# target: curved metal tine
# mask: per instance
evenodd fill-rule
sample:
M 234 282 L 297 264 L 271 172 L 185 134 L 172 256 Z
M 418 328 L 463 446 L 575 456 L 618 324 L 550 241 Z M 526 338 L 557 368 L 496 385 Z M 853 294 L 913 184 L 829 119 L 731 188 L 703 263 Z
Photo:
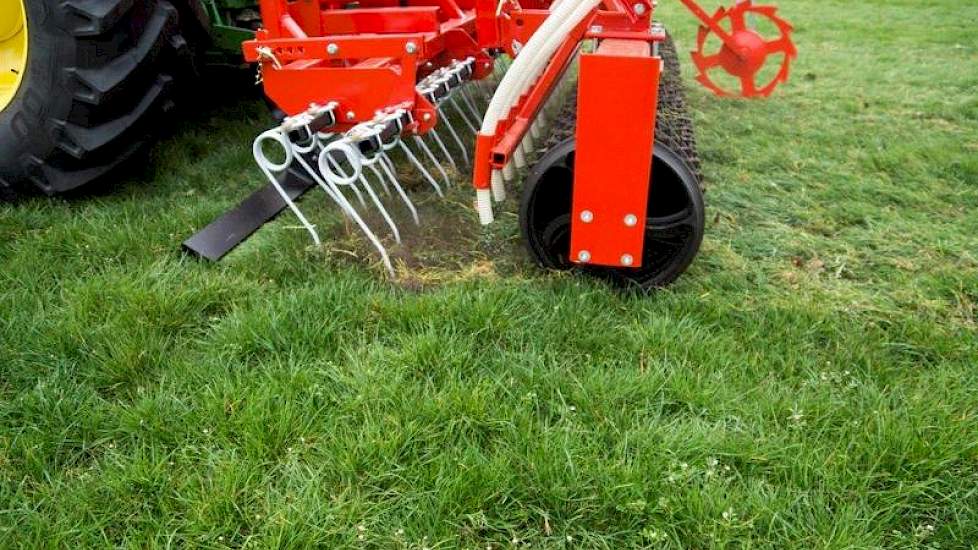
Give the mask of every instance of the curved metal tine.
M 327 184 L 328 178 L 323 178 L 310 167 L 306 164 L 304 160 L 300 160 L 301 164 L 312 174 L 315 181 L 327 191 L 331 186 L 336 194 L 327 192 L 347 215 L 354 221 L 379 253 L 386 268 L 392 278 L 396 277 L 396 273 L 386 249 L 378 238 L 342 193 L 338 189 L 334 182 Z
M 356 185 L 344 185 L 342 186 L 336 185 L 338 192 L 341 187 L 347 187 L 351 189 L 356 197 L 359 203 L 363 207 L 367 207 L 366 202 L 362 194 Z M 336 160 L 329 156 L 327 159 L 331 166 L 335 170 L 340 170 L 339 164 Z
M 297 156 L 297 160 L 300 165 L 326 193 L 328 197 L 338 204 L 345 215 L 355 220 L 358 216 L 354 208 L 349 202 L 336 184 L 325 179 L 315 169 L 310 166 L 302 156 Z M 322 147 L 320 144 L 320 152 Z
M 351 188 L 361 206 L 365 207 L 366 205 L 364 198 L 357 187 L 353 185 L 345 185 L 341 187 L 347 187 Z M 325 146 L 326 142 L 337 138 L 336 134 L 325 134 L 325 137 L 320 136 L 319 145 L 320 152 Z M 339 170 L 339 164 L 329 156 L 328 161 L 334 170 Z M 341 186 L 333 184 L 337 193 L 343 194 L 340 188 Z
M 474 135 L 478 133 L 478 131 L 474 125 L 469 121 L 468 117 L 463 109 L 457 103 L 454 98 L 454 94 L 452 94 L 447 97 L 447 101 L 453 106 L 460 115 L 460 117 L 469 129 Z
M 464 102 L 470 110 L 475 120 L 479 121 L 483 119 L 483 117 L 469 95 L 467 89 L 468 85 L 464 85 L 459 87 L 459 91 L 462 97 Z
M 488 108 L 489 100 L 486 96 L 484 89 L 487 79 L 477 80 L 473 78 L 463 85 L 463 87 L 467 86 L 471 86 L 474 91 L 475 100 L 473 101 L 477 104 L 480 102 L 484 104 L 483 109 Z M 475 60 L 470 57 L 471 61 L 467 60 L 459 65 L 470 67 L 474 74 L 475 66 Z
M 411 163 L 415 166 L 422 175 L 425 180 L 432 186 L 440 197 L 445 197 L 440 186 L 407 145 L 402 140 L 398 140 L 398 144 Z
M 459 168 L 454 158 L 450 153 L 442 140 L 436 130 L 433 127 L 429 132 L 438 146 L 441 151 L 449 161 L 455 171 L 458 172 Z
M 420 219 L 417 210 L 399 182 L 396 176 L 393 163 L 384 151 L 380 155 L 380 163 L 383 173 L 385 173 L 408 208 L 412 215 L 414 221 L 416 225 L 420 225 Z M 381 175 L 373 165 L 369 166 L 376 174 Z
M 401 240 L 399 229 L 370 185 L 363 173 L 361 172 L 359 176 L 360 183 L 362 184 L 371 198 L 375 206 L 380 212 L 385 221 L 389 227 L 397 243 L 400 244 Z
M 372 170 L 372 172 L 380 183 L 386 196 L 388 197 L 392 197 L 390 189 L 386 179 L 380 175 L 376 170 Z M 365 161 L 364 166 L 369 166 L 379 161 L 379 152 L 373 161 L 368 165 Z
M 339 204 L 345 215 L 350 215 L 346 208 L 343 207 L 343 203 L 349 204 L 338 190 L 335 186 L 324 181 L 320 174 L 313 169 L 303 158 L 299 157 L 297 161 L 300 165 L 313 179 L 327 195 L 331 199 L 338 204 Z M 343 197 L 344 201 L 341 201 L 339 197 Z M 352 205 L 350 207 L 352 210 Z
M 429 161 L 431 161 L 435 166 L 444 180 L 446 187 L 451 187 L 451 180 L 437 158 L 420 135 L 414 135 L 414 140 L 426 155 Z
M 440 105 L 436 105 L 436 110 L 441 120 L 444 121 L 457 145 L 463 157 L 464 161 L 467 166 L 471 166 L 467 149 L 461 138 L 455 128 L 451 120 L 442 109 Z
M 260 153 L 263 158 L 265 156 L 260 152 L 261 142 L 267 139 L 274 139 L 280 143 L 284 148 L 292 148 L 284 134 L 279 137 L 272 137 L 274 130 L 261 134 L 255 141 L 253 147 L 253 151 L 256 163 L 269 181 L 290 209 L 296 216 L 305 229 L 309 232 L 317 248 L 323 244 L 320 237 L 313 224 L 311 224 L 288 194 L 284 189 L 278 179 L 272 172 L 282 173 L 288 169 L 288 166 L 278 165 L 274 165 L 259 158 Z M 289 157 L 300 158 L 294 156 L 291 151 L 287 151 Z M 280 170 L 271 170 L 274 168 L 283 168 Z

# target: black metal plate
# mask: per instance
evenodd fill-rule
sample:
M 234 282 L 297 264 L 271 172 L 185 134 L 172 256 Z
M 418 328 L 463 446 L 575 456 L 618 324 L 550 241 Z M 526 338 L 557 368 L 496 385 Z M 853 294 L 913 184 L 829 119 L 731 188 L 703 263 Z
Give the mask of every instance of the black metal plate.
M 273 185 L 269 184 L 255 192 L 237 206 L 185 241 L 182 246 L 185 251 L 198 257 L 213 261 L 218 261 L 267 223 L 271 221 L 288 206 Z M 313 180 L 296 169 L 291 169 L 281 175 L 279 181 L 290 198 L 295 201 L 316 184 Z

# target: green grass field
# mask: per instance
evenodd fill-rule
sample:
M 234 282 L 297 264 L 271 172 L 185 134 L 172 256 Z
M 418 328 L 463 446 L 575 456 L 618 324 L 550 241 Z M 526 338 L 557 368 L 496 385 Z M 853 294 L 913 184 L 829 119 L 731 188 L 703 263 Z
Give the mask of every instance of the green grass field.
M 649 296 L 621 293 L 593 280 L 536 270 L 520 246 L 513 198 L 498 224 L 483 235 L 462 185 L 442 207 L 425 191 L 416 196 L 436 229 L 417 236 L 397 281 L 391 283 L 318 193 L 305 203 L 328 241 L 316 250 L 292 218 L 285 215 L 217 266 L 181 256 L 178 243 L 260 185 L 250 159 L 250 140 L 267 122 L 259 100 L 227 104 L 186 121 L 146 159 L 144 172 L 106 192 L 69 201 L 34 199 L 0 209 L 0 546 L 492 548 L 728 548 L 973 548 L 978 542 L 978 34 L 978 4 L 962 0 L 784 1 L 781 12 L 795 23 L 800 55 L 791 84 L 769 102 L 723 101 L 690 86 L 708 185 L 708 230 L 702 254 L 676 286 Z M 675 1 L 661 7 L 683 50 L 691 48 L 694 24 Z

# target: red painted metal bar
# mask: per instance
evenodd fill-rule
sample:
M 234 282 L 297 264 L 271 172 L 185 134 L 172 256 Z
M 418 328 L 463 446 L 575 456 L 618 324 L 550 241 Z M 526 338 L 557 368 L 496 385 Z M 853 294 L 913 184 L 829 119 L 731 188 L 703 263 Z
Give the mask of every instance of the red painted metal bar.
M 490 163 L 495 168 L 503 168 L 527 132 L 530 124 L 535 120 L 541 107 L 550 96 L 554 88 L 565 73 L 579 48 L 581 40 L 588 27 L 589 22 L 585 21 L 569 35 L 551 60 L 541 77 L 511 112 L 509 117 L 500 122 L 497 132 L 497 140 L 491 151 Z

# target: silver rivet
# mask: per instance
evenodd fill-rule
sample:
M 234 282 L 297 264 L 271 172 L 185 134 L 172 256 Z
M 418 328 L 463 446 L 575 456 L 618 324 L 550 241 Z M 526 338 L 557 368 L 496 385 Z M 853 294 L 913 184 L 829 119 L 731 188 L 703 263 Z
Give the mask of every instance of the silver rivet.
M 633 265 L 634 261 L 633 257 L 632 256 L 628 254 L 623 254 L 620 260 L 620 263 L 624 266 L 629 266 Z
M 594 213 L 589 210 L 585 210 L 581 212 L 580 217 L 581 221 L 585 223 L 591 223 L 594 219 Z
M 416 53 L 417 51 L 417 45 L 413 42 L 408 42 L 405 48 L 407 53 L 412 54 Z
M 591 259 L 591 255 L 589 251 L 585 250 L 581 250 L 578 255 L 578 260 L 583 263 L 588 263 Z
M 647 9 L 645 5 L 641 3 L 637 3 L 633 6 L 633 10 L 636 15 L 641 16 L 645 14 Z
M 625 216 L 624 221 L 625 225 L 629 227 L 633 227 L 637 225 L 638 221 L 637 217 L 633 214 L 629 214 Z
M 590 33 L 594 34 L 598 34 L 603 32 L 603 26 L 599 25 L 594 25 L 590 27 Z
M 432 118 L 432 114 L 427 112 L 422 115 L 422 119 L 426 122 L 430 121 Z
M 351 111 L 346 112 L 346 116 L 347 120 L 353 120 L 357 117 L 356 116 L 355 112 Z
M 327 53 L 330 55 L 334 55 L 338 53 L 339 51 L 339 46 L 335 43 L 331 43 L 327 45 Z

